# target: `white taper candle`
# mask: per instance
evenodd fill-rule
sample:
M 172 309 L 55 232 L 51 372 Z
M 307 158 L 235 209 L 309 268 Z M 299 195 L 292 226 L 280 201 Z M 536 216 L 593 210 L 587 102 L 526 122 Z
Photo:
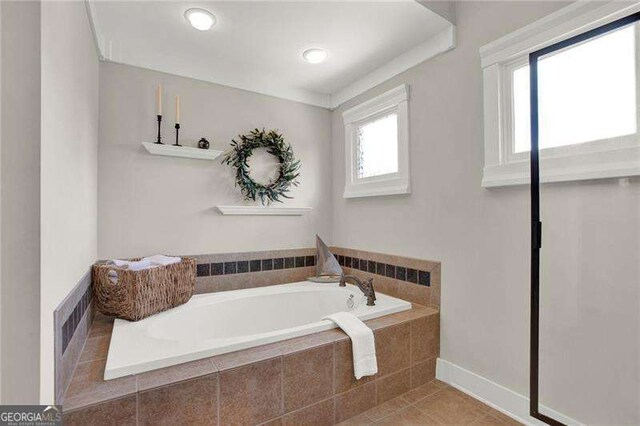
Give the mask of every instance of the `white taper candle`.
M 176 96 L 176 116 L 175 121 L 176 123 L 180 123 L 180 97 L 178 96 Z
M 160 83 L 157 88 L 157 115 L 162 115 L 162 86 Z

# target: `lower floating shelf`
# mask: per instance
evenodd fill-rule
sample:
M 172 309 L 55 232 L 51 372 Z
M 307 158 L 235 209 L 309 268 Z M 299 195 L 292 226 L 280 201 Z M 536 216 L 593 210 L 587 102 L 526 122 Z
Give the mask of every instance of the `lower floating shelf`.
M 244 206 L 216 206 L 222 215 L 260 215 L 283 216 L 300 216 L 311 210 L 311 207 L 290 207 Z
M 142 144 L 150 154 L 157 155 L 175 157 L 199 159 L 204 160 L 213 160 L 223 154 L 223 151 L 182 146 L 176 146 L 167 144 L 147 143 L 143 142 Z

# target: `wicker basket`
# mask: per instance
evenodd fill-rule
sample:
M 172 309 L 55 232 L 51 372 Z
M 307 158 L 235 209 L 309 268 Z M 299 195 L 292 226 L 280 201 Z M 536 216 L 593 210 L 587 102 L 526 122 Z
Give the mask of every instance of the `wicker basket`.
M 194 291 L 196 271 L 196 259 L 183 257 L 181 262 L 165 266 L 160 266 L 138 271 L 132 271 L 115 267 L 104 263 L 95 264 L 92 269 L 93 292 L 96 302 L 96 308 L 104 314 L 132 321 L 136 321 L 185 303 L 190 299 Z

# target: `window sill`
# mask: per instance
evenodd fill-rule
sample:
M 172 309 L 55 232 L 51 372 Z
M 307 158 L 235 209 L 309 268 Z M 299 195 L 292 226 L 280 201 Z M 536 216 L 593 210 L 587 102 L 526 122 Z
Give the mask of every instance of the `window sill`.
M 391 195 L 408 194 L 410 193 L 410 185 L 408 179 L 398 178 L 397 178 L 386 181 L 381 181 L 366 183 L 348 185 L 346 186 L 343 194 L 343 198 L 355 198 L 381 196 Z
M 629 148 L 567 157 L 547 158 L 540 158 L 540 183 L 546 183 L 628 177 L 640 175 L 640 147 Z M 530 162 L 527 160 L 503 165 L 488 166 L 483 169 L 482 187 L 486 188 L 530 184 Z

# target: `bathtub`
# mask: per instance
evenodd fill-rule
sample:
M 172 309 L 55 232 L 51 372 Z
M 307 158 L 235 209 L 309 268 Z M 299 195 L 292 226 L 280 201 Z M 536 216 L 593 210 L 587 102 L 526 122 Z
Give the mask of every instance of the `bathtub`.
M 363 293 L 353 285 L 324 284 L 308 282 L 299 282 L 287 284 L 224 292 L 195 295 L 188 303 L 137 322 L 115 319 L 105 370 L 104 379 L 107 380 L 170 366 L 256 346 L 293 338 L 335 328 L 335 323 L 321 319 L 333 312 L 350 311 L 362 320 L 366 320 L 410 309 L 412 303 L 378 293 L 375 306 L 367 306 Z

